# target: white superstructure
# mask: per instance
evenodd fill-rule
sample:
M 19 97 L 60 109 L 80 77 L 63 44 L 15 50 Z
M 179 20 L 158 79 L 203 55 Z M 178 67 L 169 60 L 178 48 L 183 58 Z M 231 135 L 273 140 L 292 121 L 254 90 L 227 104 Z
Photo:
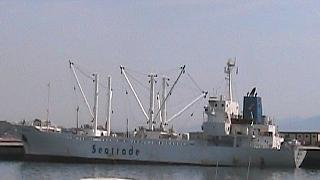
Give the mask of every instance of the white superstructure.
M 157 75 L 150 73 L 150 104 L 148 113 L 144 110 L 143 106 L 127 76 L 125 68 L 121 65 L 121 71 L 136 99 L 147 121 L 147 128 L 140 127 L 130 134 L 110 136 L 110 106 L 108 106 L 107 133 L 100 134 L 97 127 L 97 113 L 96 115 L 98 96 L 98 76 L 95 74 L 95 105 L 92 112 L 88 103 L 87 106 L 93 118 L 93 134 L 78 134 L 40 131 L 32 126 L 17 126 L 25 146 L 26 157 L 33 160 L 42 159 L 70 161 L 94 161 L 140 163 L 154 163 L 187 164 L 217 166 L 252 166 L 275 167 L 279 166 L 286 167 L 299 167 L 306 153 L 297 146 L 282 144 L 283 139 L 279 137 L 275 126 L 268 117 L 262 116 L 262 110 L 261 99 L 253 92 L 244 99 L 244 115 L 240 114 L 239 104 L 234 99 L 232 93 L 232 75 L 235 63 L 229 60 L 225 71 L 228 82 L 228 96 L 210 97 L 204 111 L 208 117 L 202 126 L 203 132 L 177 133 L 167 127 L 168 123 L 177 117 L 201 98 L 206 97 L 207 93 L 202 91 L 201 95 L 170 118 L 166 118 L 166 102 L 185 69 L 184 65 L 177 79 L 167 94 L 166 87 L 167 77 L 163 77 L 162 95 L 157 95 L 159 109 L 155 108 L 154 82 Z M 111 80 L 109 78 L 108 95 L 111 106 Z M 157 117 L 159 122 L 156 122 Z

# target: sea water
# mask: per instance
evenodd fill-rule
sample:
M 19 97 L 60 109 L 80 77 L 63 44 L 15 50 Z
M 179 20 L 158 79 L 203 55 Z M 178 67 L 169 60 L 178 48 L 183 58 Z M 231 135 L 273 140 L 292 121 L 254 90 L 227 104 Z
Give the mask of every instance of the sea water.
M 303 169 L 299 168 L 295 169 L 290 169 L 267 168 L 263 169 L 257 168 L 212 167 L 189 166 L 175 165 L 151 165 L 101 164 L 81 164 L 59 163 L 26 162 L 10 161 L 0 161 L 0 179 L 9 180 L 40 180 L 63 179 L 82 179 L 86 178 L 97 179 L 116 178 L 139 179 L 151 179 L 160 180 L 165 179 L 198 180 L 196 179 L 204 180 L 208 179 L 213 180 L 217 179 L 236 180 L 244 180 L 248 179 L 253 180 L 281 180 L 286 179 L 291 180 L 320 179 L 320 169 Z

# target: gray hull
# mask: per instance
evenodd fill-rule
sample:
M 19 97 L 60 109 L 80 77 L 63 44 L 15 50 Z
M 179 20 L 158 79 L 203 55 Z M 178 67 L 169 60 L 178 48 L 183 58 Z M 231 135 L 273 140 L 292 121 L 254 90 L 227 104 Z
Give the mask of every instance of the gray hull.
M 106 161 L 116 162 L 155 163 L 184 164 L 196 165 L 215 166 L 249 166 L 264 167 L 299 167 L 305 155 L 305 151 L 297 149 L 288 148 L 280 150 L 272 149 L 263 149 L 244 147 L 209 146 L 204 143 L 195 141 L 179 140 L 149 139 L 122 138 L 104 137 L 94 137 L 80 136 L 71 134 L 47 132 L 42 132 L 32 127 L 21 126 L 17 128 L 21 135 L 25 149 L 26 156 L 32 158 L 40 157 L 50 159 L 60 159 L 66 161 L 71 160 Z

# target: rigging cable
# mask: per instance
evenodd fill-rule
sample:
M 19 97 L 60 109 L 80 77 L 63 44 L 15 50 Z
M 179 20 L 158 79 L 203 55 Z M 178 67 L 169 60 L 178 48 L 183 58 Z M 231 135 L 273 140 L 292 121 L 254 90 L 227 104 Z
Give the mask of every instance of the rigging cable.
M 202 92 L 204 91 L 204 90 L 200 88 L 200 87 L 197 83 L 187 71 L 188 78 L 189 77 L 196 87 Z
M 128 73 L 128 70 L 134 73 L 139 74 L 144 76 L 148 76 L 148 74 L 146 73 L 140 72 L 136 70 L 130 69 L 132 68 L 127 68 L 126 66 L 126 70 Z
M 70 69 L 69 80 L 71 85 L 72 83 L 72 87 L 74 96 L 73 95 L 74 99 L 74 106 L 76 107 L 74 107 L 76 111 L 76 123 L 79 123 L 80 117 L 79 119 L 80 115 L 80 107 L 79 98 L 78 98 L 76 85 L 73 79 L 73 75 L 71 70 Z
M 127 72 L 127 75 L 132 79 L 137 82 L 137 83 L 143 87 L 148 90 L 150 88 L 146 86 L 143 84 L 143 83 L 133 76 Z
M 77 92 L 75 84 L 73 88 L 74 92 L 75 102 L 76 118 L 76 127 L 78 130 L 79 126 L 79 122 L 80 118 L 79 120 L 80 114 L 80 109 L 78 97 Z
M 94 81 L 94 78 L 90 75 L 93 73 L 89 73 L 81 69 L 79 65 L 75 65 L 73 62 L 73 64 L 75 68 L 76 69 L 84 76 L 93 81 Z M 107 88 L 104 83 L 100 83 L 99 81 L 99 87 L 100 85 L 103 89 L 107 89 Z
M 77 65 L 73 64 L 76 69 L 82 74 L 86 77 L 92 80 L 94 80 L 94 78 L 90 75 L 89 74 L 91 73 L 88 73 L 83 70 Z
M 132 106 L 131 103 L 129 95 L 129 91 L 128 91 L 123 78 L 121 78 L 122 86 L 125 91 L 125 96 L 126 102 L 124 106 L 126 107 L 124 109 L 125 113 L 124 111 L 125 116 L 126 130 L 128 136 L 128 130 L 129 126 L 128 128 L 129 120 L 130 120 L 129 117 L 129 111 L 130 111 L 132 119 L 135 121 L 135 117 L 134 113 L 131 112 L 133 108 L 130 107 Z
M 158 74 L 160 75 L 158 76 L 167 76 L 167 75 L 177 71 L 178 70 L 182 69 L 180 68 L 182 67 L 178 67 L 170 69 L 169 69 L 165 71 L 157 73 Z

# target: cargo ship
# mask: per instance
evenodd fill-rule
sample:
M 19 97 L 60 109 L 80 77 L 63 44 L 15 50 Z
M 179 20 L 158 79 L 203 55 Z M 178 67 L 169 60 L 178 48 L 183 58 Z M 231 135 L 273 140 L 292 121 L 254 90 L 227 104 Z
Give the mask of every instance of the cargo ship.
M 150 79 L 150 106 L 147 114 L 143 107 L 135 91 L 126 74 L 126 69 L 121 65 L 121 73 L 125 78 L 147 120 L 147 125 L 123 136 L 112 134 L 110 130 L 110 120 L 112 92 L 110 76 L 108 82 L 108 116 L 107 126 L 104 131 L 97 128 L 98 90 L 98 75 L 94 74 L 95 84 L 95 104 L 92 112 L 93 124 L 83 133 L 66 133 L 62 131 L 54 131 L 42 130 L 33 126 L 21 125 L 16 126 L 25 148 L 25 159 L 36 160 L 74 162 L 130 163 L 157 164 L 175 164 L 209 166 L 280 167 L 296 168 L 300 166 L 306 154 L 305 150 L 301 149 L 299 145 L 294 143 L 287 143 L 279 136 L 277 128 L 270 118 L 262 114 L 262 99 L 258 96 L 255 88 L 243 98 L 243 114 L 240 113 L 239 103 L 233 98 L 232 85 L 232 78 L 235 73 L 236 61 L 229 60 L 224 70 L 228 87 L 227 93 L 218 97 L 207 97 L 208 93 L 203 91 L 200 96 L 174 116 L 178 116 L 195 102 L 204 96 L 209 101 L 204 108 L 206 119 L 201 126 L 202 132 L 178 133 L 167 127 L 172 118 L 166 118 L 166 102 L 179 78 L 185 71 L 185 66 L 181 67 L 181 72 L 169 91 L 166 91 L 166 78 L 163 78 L 162 96 L 159 101 L 159 110 L 157 114 L 154 106 L 155 102 L 154 83 L 157 76 L 153 74 L 149 75 Z M 74 71 L 74 64 L 70 62 L 70 68 Z

